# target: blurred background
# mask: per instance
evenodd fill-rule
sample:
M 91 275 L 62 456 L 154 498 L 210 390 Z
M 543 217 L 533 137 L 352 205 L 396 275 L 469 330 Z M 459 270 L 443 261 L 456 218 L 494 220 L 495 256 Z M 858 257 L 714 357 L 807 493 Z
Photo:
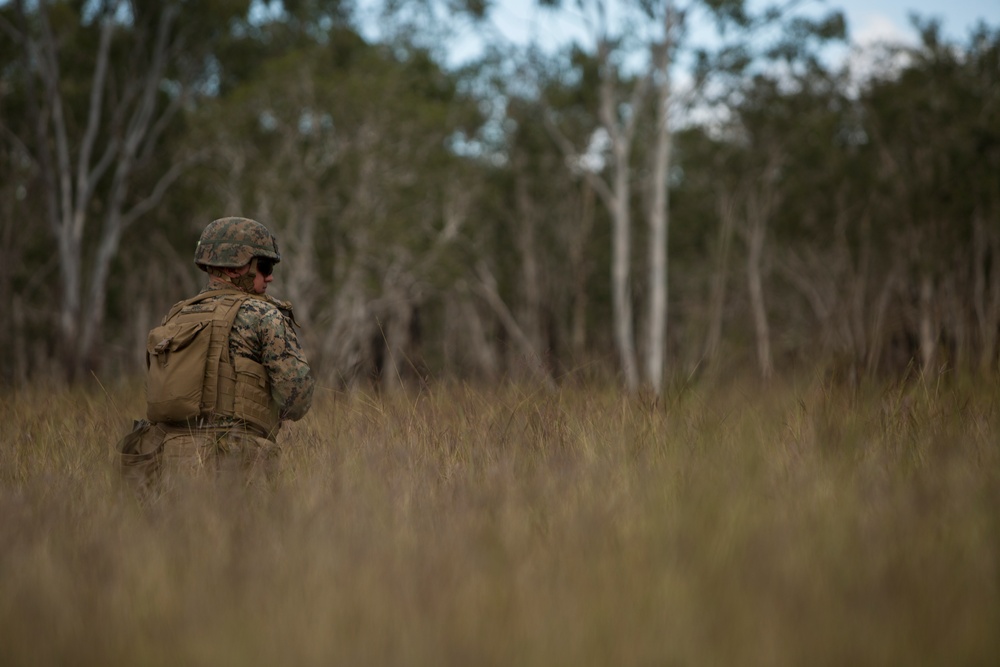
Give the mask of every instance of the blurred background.
M 256 218 L 276 233 L 283 254 L 270 293 L 293 302 L 305 349 L 326 387 L 372 385 L 387 390 L 435 381 L 579 383 L 597 381 L 659 393 L 678 379 L 745 372 L 761 378 L 812 368 L 852 384 L 864 376 L 997 372 L 1000 335 L 1000 8 L 996 3 L 896 0 L 770 3 L 735 0 L 272 0 L 0 1 L 0 385 L 136 377 L 143 371 L 145 337 L 171 304 L 199 290 L 205 276 L 192 263 L 197 237 L 208 221 L 231 214 Z

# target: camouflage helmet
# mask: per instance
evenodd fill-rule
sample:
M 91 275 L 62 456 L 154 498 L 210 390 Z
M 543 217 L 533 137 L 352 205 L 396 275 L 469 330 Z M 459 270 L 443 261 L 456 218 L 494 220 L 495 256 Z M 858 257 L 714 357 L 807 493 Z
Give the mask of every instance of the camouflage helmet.
M 276 239 L 264 225 L 251 219 L 239 217 L 228 217 L 214 220 L 206 226 L 198 242 L 195 254 L 195 263 L 203 270 L 210 266 L 215 267 L 236 268 L 244 266 L 254 257 L 262 257 L 271 259 L 276 263 L 280 261 L 280 254 Z

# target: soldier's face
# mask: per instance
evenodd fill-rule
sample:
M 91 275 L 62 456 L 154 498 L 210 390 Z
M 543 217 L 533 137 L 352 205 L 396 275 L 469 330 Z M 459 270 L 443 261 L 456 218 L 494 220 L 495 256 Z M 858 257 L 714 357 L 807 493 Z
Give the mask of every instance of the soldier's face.
M 267 286 L 273 279 L 273 274 L 264 275 L 258 271 L 255 275 L 254 282 L 254 291 L 258 294 L 264 294 L 267 288 Z
M 267 286 L 273 279 L 273 274 L 263 275 L 259 270 L 254 275 L 253 288 L 254 293 L 263 294 L 266 292 Z M 232 278 L 237 278 L 246 275 L 250 269 L 250 263 L 238 269 L 227 269 L 227 271 Z

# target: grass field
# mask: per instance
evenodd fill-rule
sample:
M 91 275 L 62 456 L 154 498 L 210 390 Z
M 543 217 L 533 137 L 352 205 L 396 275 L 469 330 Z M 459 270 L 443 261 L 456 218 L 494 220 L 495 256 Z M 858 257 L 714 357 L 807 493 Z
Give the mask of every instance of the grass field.
M 808 381 L 761 389 L 750 383 L 685 388 L 657 402 L 607 389 L 540 390 L 513 385 L 487 391 L 452 385 L 407 395 L 320 392 L 308 418 L 283 430 L 284 464 L 278 487 L 268 493 L 230 495 L 209 491 L 141 507 L 120 494 L 112 470 L 112 444 L 142 412 L 142 392 L 132 388 L 6 391 L 0 414 L 0 665 L 400 665 L 413 666 L 762 665 L 1000 665 L 1000 385 L 953 382 L 843 390 Z

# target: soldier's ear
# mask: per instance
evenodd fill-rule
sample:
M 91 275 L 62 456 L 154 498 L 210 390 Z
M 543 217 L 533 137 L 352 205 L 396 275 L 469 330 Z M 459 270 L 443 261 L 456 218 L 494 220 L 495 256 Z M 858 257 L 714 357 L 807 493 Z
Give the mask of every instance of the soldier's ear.
M 247 271 L 244 270 L 249 270 L 249 263 L 241 267 L 236 268 L 228 267 L 224 267 L 223 270 L 228 277 L 233 278 L 238 277 L 242 275 Z

